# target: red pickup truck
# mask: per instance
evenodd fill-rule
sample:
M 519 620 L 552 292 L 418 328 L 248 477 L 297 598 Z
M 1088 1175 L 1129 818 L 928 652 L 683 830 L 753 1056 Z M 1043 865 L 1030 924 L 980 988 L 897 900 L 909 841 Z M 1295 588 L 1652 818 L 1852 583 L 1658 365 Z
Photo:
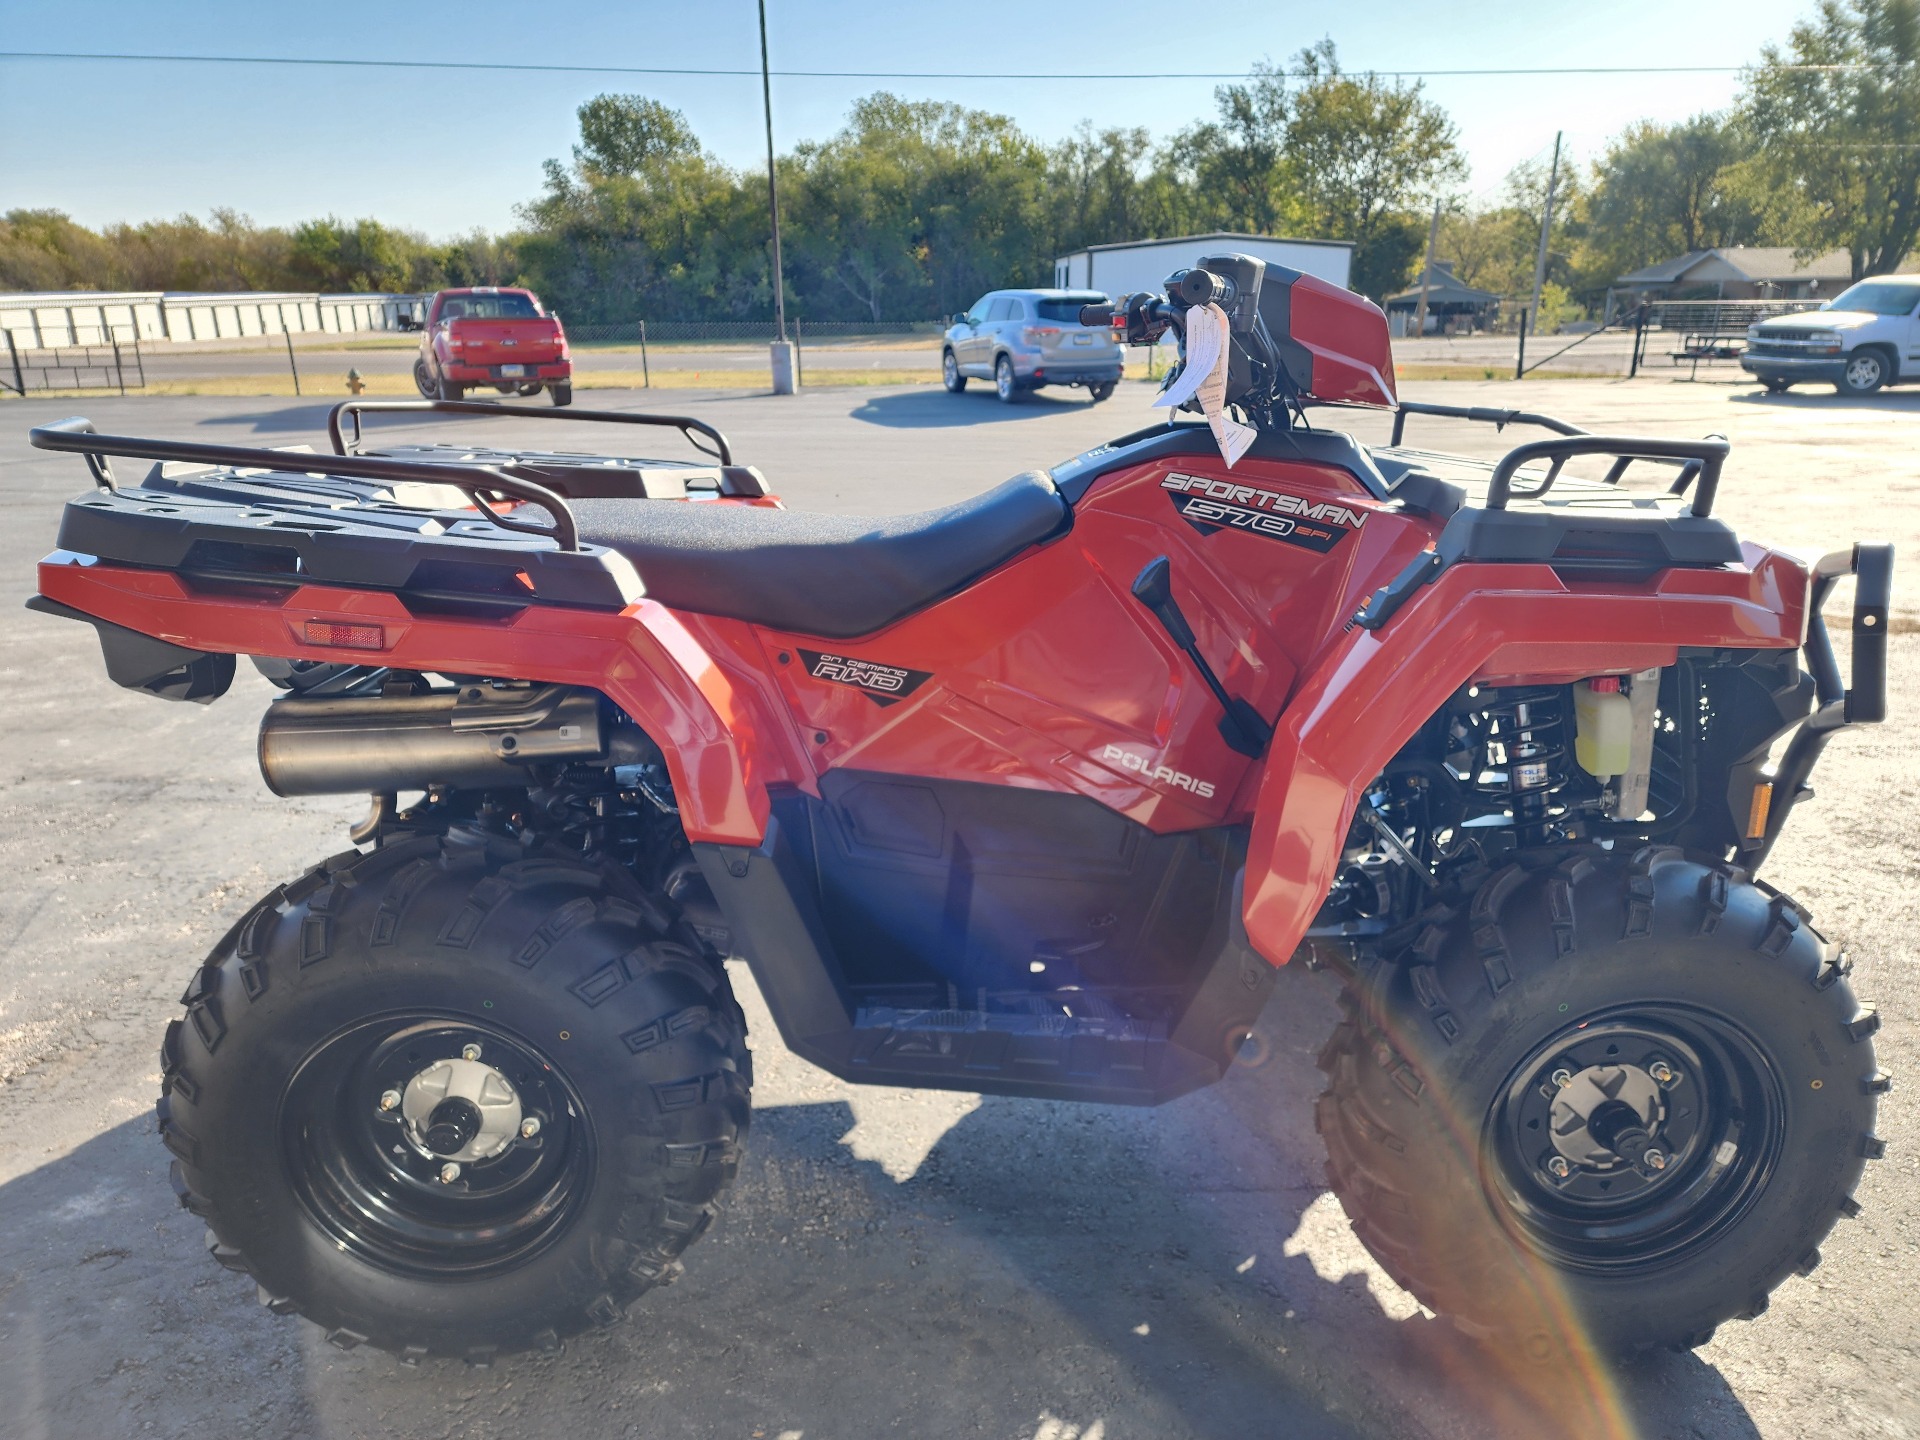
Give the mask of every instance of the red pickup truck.
M 461 400 L 468 388 L 489 385 L 502 394 L 532 395 L 545 388 L 556 407 L 571 402 L 571 362 L 566 338 L 558 317 L 548 315 L 532 292 L 518 288 L 474 287 L 438 291 L 429 305 L 414 377 L 420 392 L 429 399 Z

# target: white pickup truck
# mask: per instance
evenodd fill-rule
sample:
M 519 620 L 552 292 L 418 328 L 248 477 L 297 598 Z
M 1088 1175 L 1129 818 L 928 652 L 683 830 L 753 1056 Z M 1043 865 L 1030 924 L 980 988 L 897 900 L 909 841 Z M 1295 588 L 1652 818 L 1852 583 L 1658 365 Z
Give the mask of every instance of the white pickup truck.
M 1856 283 L 1819 310 L 1773 317 L 1749 327 L 1740 364 L 1775 394 L 1806 380 L 1831 382 L 1841 394 L 1860 396 L 1901 381 L 1920 381 L 1920 275 L 1874 277 Z

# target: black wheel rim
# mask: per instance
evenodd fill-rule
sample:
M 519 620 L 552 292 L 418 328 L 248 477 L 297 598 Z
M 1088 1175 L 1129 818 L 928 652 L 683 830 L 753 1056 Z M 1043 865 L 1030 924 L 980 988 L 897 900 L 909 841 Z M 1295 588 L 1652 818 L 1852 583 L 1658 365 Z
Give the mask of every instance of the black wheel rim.
M 363 1022 L 314 1047 L 282 1095 L 280 1126 L 288 1175 L 307 1214 L 342 1248 L 394 1273 L 443 1278 L 494 1273 L 520 1265 L 558 1239 L 576 1216 L 592 1183 L 594 1148 L 584 1105 L 567 1079 L 533 1047 L 497 1026 L 464 1018 L 415 1014 Z M 499 1153 L 461 1163 L 457 1180 L 442 1179 L 446 1157 L 427 1150 L 401 1113 L 381 1103 L 439 1062 L 463 1056 L 470 1047 L 512 1085 L 522 1119 L 538 1122 L 533 1135 L 515 1134 Z
M 1778 1164 L 1784 1145 L 1785 1097 L 1780 1080 L 1763 1047 L 1726 1018 L 1684 1005 L 1622 1007 L 1569 1025 L 1536 1049 L 1513 1073 L 1493 1105 L 1486 1130 L 1489 1185 L 1507 1222 L 1530 1247 L 1563 1268 L 1617 1276 L 1649 1272 L 1694 1256 L 1737 1225 L 1761 1197 Z M 1562 1153 L 1553 1136 L 1555 1096 L 1582 1077 L 1612 1070 L 1638 1071 L 1631 1085 L 1655 1087 L 1654 1122 L 1647 1125 L 1663 1164 L 1656 1172 L 1615 1157 L 1591 1164 Z

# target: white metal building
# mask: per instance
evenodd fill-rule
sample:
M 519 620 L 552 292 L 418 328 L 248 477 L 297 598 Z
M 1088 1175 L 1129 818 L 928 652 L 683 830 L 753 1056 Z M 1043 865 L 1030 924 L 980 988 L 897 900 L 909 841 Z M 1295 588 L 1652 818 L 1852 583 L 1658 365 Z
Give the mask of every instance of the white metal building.
M 1092 246 L 1055 259 L 1055 286 L 1060 289 L 1099 290 L 1111 296 L 1163 289 L 1166 277 L 1175 270 L 1193 267 L 1202 255 L 1238 252 L 1346 287 L 1350 284 L 1352 242 L 1291 239 L 1226 232 L 1216 233 Z
M 402 318 L 421 319 L 425 296 L 382 294 L 123 292 L 45 292 L 0 294 L 0 327 L 19 348 L 97 345 L 138 340 L 142 342 L 191 341 L 293 333 L 348 333 L 400 329 Z

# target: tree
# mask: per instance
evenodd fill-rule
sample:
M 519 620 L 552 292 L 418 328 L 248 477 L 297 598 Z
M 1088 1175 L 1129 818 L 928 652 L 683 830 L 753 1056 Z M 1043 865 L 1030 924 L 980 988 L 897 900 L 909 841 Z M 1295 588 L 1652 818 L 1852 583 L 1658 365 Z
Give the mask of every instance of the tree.
M 578 169 L 601 176 L 636 176 L 661 167 L 698 158 L 702 148 L 682 114 L 644 96 L 604 94 L 589 101 L 577 110 L 582 142 L 572 149 Z
M 1194 125 L 1174 138 L 1168 159 L 1187 178 L 1197 212 L 1206 217 L 1203 222 L 1259 234 L 1276 234 L 1295 219 L 1287 154 L 1290 99 L 1286 78 L 1265 61 L 1255 62 L 1247 83 L 1219 86 L 1215 92 L 1218 119 Z
M 1412 213 L 1467 174 L 1453 125 L 1441 107 L 1423 97 L 1421 84 L 1390 83 L 1376 74 L 1354 75 L 1341 71 L 1332 41 L 1325 40 L 1297 55 L 1295 64 L 1306 80 L 1293 97 L 1285 138 L 1288 165 L 1301 211 L 1320 234 L 1354 241 L 1355 288 L 1378 297 L 1403 285 L 1424 242 L 1424 227 Z
M 1786 51 L 1769 45 L 1762 64 L 1747 73 L 1739 113 L 1758 143 L 1755 170 L 1776 200 L 1775 223 L 1804 254 L 1842 248 L 1850 254 L 1853 278 L 1893 271 L 1920 240 L 1920 0 L 1822 0 L 1816 16 L 1793 27 Z
M 1756 243 L 1763 235 L 1764 212 L 1743 178 L 1742 165 L 1754 155 L 1754 142 L 1744 123 L 1729 115 L 1703 114 L 1673 125 L 1642 121 L 1628 127 L 1591 168 L 1591 190 L 1579 212 L 1586 236 L 1577 264 L 1587 287 L 1604 287 L 1620 275 L 1669 258 L 1699 250 Z

